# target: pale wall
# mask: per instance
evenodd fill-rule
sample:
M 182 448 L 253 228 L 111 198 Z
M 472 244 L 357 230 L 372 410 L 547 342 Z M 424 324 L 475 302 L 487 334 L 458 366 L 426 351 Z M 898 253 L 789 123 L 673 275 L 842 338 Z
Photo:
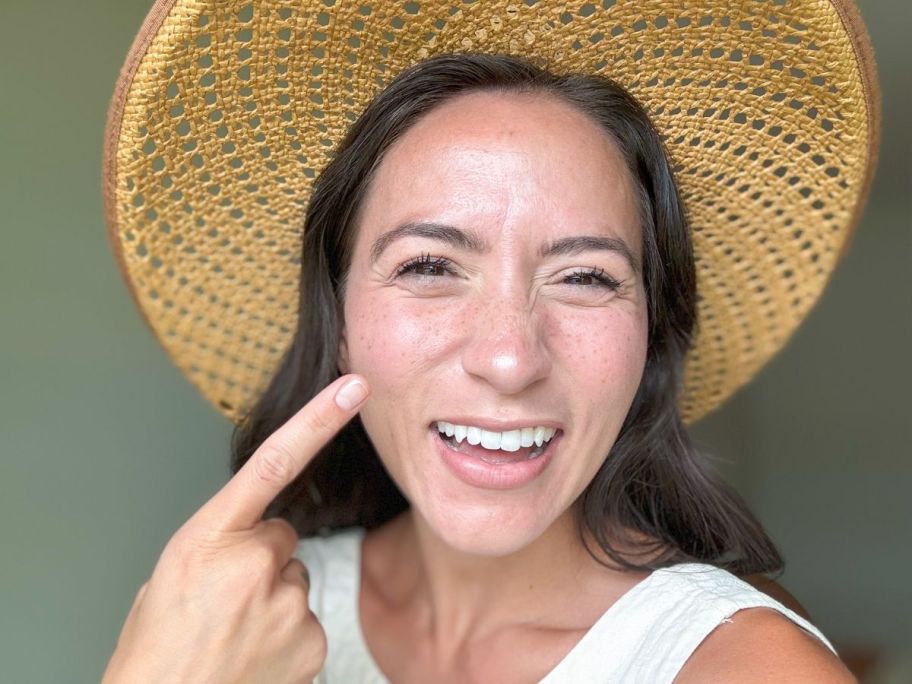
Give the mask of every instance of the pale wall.
M 119 66 L 148 6 L 145 2 L 86 0 L 82 2 L 3 2 L 0 35 L 0 419 L 3 448 L 0 483 L 0 679 L 27 682 L 97 681 L 131 600 L 172 531 L 225 480 L 229 429 L 174 369 L 148 333 L 122 285 L 105 238 L 99 185 L 101 140 L 106 107 Z M 838 641 L 908 649 L 911 635 L 909 569 L 912 564 L 912 510 L 909 493 L 912 471 L 908 443 L 910 318 L 909 143 L 909 11 L 905 0 L 866 0 L 862 5 L 881 58 L 886 116 L 884 159 L 871 207 L 849 256 L 827 295 L 795 339 L 750 388 L 694 430 L 707 449 L 732 461 L 726 468 L 780 544 L 790 565 L 783 582 L 810 608 L 822 629 Z

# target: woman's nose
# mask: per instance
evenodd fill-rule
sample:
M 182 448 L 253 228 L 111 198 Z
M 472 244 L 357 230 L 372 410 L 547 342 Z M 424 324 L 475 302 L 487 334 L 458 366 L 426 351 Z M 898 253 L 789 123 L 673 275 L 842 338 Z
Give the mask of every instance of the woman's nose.
M 467 340 L 462 357 L 463 368 L 469 374 L 483 380 L 500 393 L 506 395 L 517 394 L 548 375 L 551 370 L 551 359 L 538 319 L 525 308 L 514 307 L 502 302 L 491 301 L 475 320 L 472 334 Z

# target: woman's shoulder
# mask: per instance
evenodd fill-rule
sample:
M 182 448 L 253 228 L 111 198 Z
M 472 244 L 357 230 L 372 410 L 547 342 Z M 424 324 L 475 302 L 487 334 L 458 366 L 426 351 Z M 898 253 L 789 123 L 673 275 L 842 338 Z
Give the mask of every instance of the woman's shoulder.
M 740 610 L 719 624 L 699 645 L 684 664 L 675 680 L 676 684 L 736 681 L 745 684 L 781 682 L 852 684 L 857 681 L 836 655 L 821 642 L 779 611 L 768 607 L 754 607 Z
M 702 627 L 693 627 L 693 650 L 678 671 L 675 683 L 726 681 L 751 682 L 856 682 L 839 659 L 828 640 L 811 622 L 807 613 L 794 597 L 773 580 L 756 576 L 740 578 L 722 569 L 702 564 L 682 564 L 660 570 L 668 591 L 675 592 L 684 603 L 690 602 L 694 610 L 689 621 L 693 625 L 702 622 Z

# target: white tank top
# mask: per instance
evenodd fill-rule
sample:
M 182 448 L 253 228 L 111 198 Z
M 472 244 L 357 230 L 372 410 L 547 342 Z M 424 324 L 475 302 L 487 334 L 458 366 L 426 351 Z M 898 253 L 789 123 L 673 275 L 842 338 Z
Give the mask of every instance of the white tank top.
M 835 649 L 820 631 L 797 613 L 728 572 L 710 565 L 688 563 L 656 570 L 625 593 L 604 613 L 565 657 L 539 684 L 574 684 L 594 682 L 648 682 L 652 684 L 671 683 L 687 659 L 710 632 L 741 608 L 768 607 L 778 611 L 819 639 L 835 654 Z M 295 554 L 308 568 L 311 582 L 309 595 L 310 607 L 323 626 L 328 640 L 327 658 L 316 684 L 388 684 L 369 652 L 359 622 L 360 559 L 363 528 L 350 528 L 327 537 L 300 540 Z

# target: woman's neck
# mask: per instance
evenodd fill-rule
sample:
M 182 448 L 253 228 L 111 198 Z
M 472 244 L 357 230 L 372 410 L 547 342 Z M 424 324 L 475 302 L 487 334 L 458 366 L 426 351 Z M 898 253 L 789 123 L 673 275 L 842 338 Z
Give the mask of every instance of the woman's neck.
M 456 651 L 466 645 L 509 627 L 525 625 L 554 629 L 584 629 L 593 623 L 610 603 L 613 593 L 619 596 L 639 578 L 631 574 L 609 569 L 594 560 L 583 545 L 571 511 L 566 512 L 532 543 L 512 554 L 496 557 L 467 554 L 451 547 L 441 540 L 417 513 L 410 510 L 388 524 L 383 532 L 391 564 L 383 574 L 388 579 L 384 591 L 393 606 L 408 613 L 410 622 L 434 644 L 434 648 L 445 659 L 445 651 Z M 594 592 L 593 600 L 580 602 L 589 590 Z M 408 564 L 401 559 L 415 559 Z

